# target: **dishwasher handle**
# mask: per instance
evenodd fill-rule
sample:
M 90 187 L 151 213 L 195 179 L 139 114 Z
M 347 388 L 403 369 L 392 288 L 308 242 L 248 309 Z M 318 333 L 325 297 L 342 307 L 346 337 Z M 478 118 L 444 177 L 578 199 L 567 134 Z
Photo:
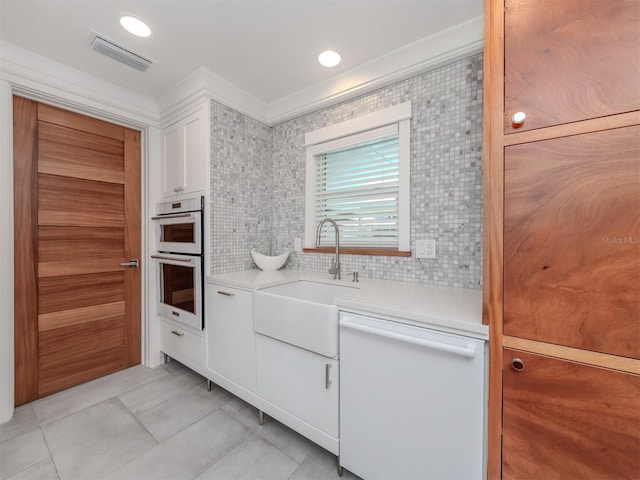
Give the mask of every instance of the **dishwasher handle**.
M 476 349 L 474 343 L 468 343 L 466 347 L 462 347 L 420 338 L 370 327 L 350 322 L 341 322 L 339 326 L 346 328 L 378 336 L 431 349 L 438 350 L 470 358 L 476 357 Z

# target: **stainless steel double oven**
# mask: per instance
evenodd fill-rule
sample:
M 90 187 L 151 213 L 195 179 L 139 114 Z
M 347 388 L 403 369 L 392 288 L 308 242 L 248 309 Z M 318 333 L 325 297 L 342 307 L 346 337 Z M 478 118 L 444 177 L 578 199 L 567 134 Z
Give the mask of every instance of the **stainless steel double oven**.
M 204 199 L 201 195 L 180 200 L 158 203 L 156 215 L 153 219 L 156 225 L 157 253 L 151 256 L 159 263 L 159 297 L 158 312 L 165 317 L 197 330 L 204 329 L 203 300 L 203 221 Z

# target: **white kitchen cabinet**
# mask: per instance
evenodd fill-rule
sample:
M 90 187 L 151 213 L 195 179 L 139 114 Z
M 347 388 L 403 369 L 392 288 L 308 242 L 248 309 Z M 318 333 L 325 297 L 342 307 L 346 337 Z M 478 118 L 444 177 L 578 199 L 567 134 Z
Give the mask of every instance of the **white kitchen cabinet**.
M 256 355 L 255 336 L 253 324 L 252 292 L 214 284 L 207 284 L 206 291 L 207 306 L 205 310 L 206 316 L 206 329 L 207 353 L 206 365 L 207 369 L 252 392 L 256 392 Z
M 204 338 L 201 332 L 197 333 L 164 318 L 161 319 L 161 352 L 202 374 L 204 367 Z
M 257 380 L 257 394 L 265 400 L 334 438 L 338 438 L 338 361 L 291 345 L 260 334 L 256 334 Z
M 163 195 L 167 197 L 189 193 L 204 191 L 206 186 L 205 181 L 207 177 L 207 164 L 209 160 L 210 124 L 209 101 L 203 103 L 189 114 L 163 130 L 164 151 L 163 156 Z

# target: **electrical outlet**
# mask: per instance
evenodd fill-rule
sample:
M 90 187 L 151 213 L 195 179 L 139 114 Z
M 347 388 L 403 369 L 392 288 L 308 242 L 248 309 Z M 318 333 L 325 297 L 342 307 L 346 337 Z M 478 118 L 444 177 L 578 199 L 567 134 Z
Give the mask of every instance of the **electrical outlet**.
M 436 259 L 436 239 L 427 239 L 425 240 L 416 240 L 416 246 L 415 257 L 419 258 Z
M 433 259 L 437 258 L 436 251 L 436 240 L 434 239 L 429 239 L 425 240 L 425 247 L 426 245 L 425 252 L 425 258 L 432 259 Z
M 294 251 L 297 252 L 301 252 L 302 250 L 302 241 L 300 237 L 295 237 L 294 240 Z

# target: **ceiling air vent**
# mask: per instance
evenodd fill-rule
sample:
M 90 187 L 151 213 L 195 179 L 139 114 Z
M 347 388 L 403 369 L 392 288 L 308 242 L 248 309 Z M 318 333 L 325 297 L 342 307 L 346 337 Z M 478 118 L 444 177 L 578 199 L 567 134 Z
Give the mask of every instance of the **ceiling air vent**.
M 146 71 L 152 63 L 152 61 L 121 46 L 99 35 L 95 35 L 91 40 L 89 47 L 96 51 L 134 68 L 140 71 Z

